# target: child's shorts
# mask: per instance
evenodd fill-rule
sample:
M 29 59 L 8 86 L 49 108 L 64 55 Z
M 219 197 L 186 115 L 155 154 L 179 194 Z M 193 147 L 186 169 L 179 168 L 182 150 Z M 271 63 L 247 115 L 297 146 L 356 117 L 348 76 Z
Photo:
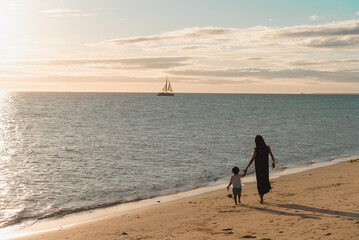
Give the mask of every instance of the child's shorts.
M 233 188 L 233 195 L 241 195 L 242 189 L 243 188 Z

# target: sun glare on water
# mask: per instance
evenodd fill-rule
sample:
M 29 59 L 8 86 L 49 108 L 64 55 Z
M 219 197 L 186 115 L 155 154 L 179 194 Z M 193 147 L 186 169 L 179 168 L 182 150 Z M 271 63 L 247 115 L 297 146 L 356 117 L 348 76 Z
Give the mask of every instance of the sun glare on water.
M 1 92 L 0 90 L 0 154 L 1 152 L 0 160 L 2 160 L 4 156 L 3 157 L 4 146 L 5 132 L 4 117 L 8 102 L 8 95 L 10 95 L 6 92 Z M 0 185 L 0 190 L 1 188 L 1 183 Z M 1 181 L 1 177 L 0 175 L 0 179 Z M 1 192 L 1 189 L 0 191 Z M 0 194 L 1 196 L 1 193 Z

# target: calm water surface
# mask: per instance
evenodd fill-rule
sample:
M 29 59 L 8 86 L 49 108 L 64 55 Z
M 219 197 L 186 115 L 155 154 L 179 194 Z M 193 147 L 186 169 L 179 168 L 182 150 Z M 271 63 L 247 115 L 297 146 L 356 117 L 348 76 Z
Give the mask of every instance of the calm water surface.
M 95 93 L 13 93 L 0 96 L 0 227 L 18 224 L 30 224 L 39 219 L 61 216 L 66 214 L 179 192 L 221 182 L 230 175 L 230 169 L 234 164 L 243 169 L 253 153 L 255 135 L 260 133 L 271 147 L 279 166 L 297 167 L 312 161 L 328 161 L 335 158 L 359 154 L 359 95 L 257 95 L 225 94 L 178 94 L 174 97 L 158 97 L 154 94 Z

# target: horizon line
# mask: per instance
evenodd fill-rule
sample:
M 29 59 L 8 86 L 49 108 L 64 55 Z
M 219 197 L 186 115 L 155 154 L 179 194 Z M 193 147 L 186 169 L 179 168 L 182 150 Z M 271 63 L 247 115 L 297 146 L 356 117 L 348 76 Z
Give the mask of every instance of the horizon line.
M 231 94 L 236 95 L 234 94 L 243 95 L 295 95 L 359 95 L 359 93 L 329 93 L 331 92 L 325 93 L 260 93 L 262 92 L 254 93 L 247 93 L 227 92 L 178 92 L 174 94 Z M 119 93 L 140 94 L 138 93 L 145 94 L 156 94 L 159 92 L 140 92 L 122 91 L 124 92 L 118 91 L 33 91 L 21 90 L 17 90 L 15 91 L 3 91 L 3 93 Z

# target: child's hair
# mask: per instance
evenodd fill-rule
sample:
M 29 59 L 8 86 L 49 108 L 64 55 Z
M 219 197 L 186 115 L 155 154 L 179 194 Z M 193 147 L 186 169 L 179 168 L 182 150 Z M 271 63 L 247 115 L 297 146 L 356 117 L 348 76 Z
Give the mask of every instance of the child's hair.
M 239 172 L 239 168 L 237 166 L 233 166 L 235 167 L 232 167 L 232 170 L 233 174 L 237 175 Z

